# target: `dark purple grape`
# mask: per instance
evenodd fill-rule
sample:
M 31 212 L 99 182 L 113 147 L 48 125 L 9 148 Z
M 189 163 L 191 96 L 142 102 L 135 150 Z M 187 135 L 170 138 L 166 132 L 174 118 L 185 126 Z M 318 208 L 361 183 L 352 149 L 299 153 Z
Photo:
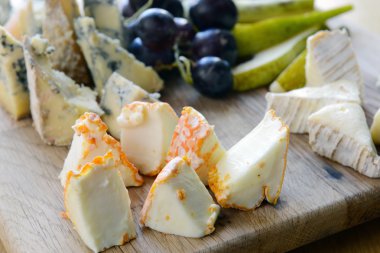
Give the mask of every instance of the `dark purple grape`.
M 179 17 L 183 17 L 184 12 L 182 3 L 178 0 L 153 0 L 152 8 L 161 8 L 166 10 L 172 14 L 174 16 Z M 136 11 L 138 10 L 148 2 L 148 0 L 128 0 L 130 1 L 130 5 L 132 10 Z
M 132 20 L 127 26 L 123 26 L 123 32 L 124 46 L 128 46 L 138 35 L 137 34 L 137 30 L 136 32 L 138 22 L 136 21 L 138 20 Z
M 229 62 L 230 66 L 234 66 L 237 58 L 237 49 L 236 42 L 234 37 L 230 32 L 226 30 L 214 29 L 209 29 L 209 30 L 198 32 L 195 36 L 192 47 L 192 59 L 197 60 L 206 56 L 216 56 L 220 58 Z
M 136 11 L 137 10 L 133 8 L 129 1 L 126 1 L 122 8 L 122 13 L 123 17 L 127 18 L 132 16 Z
M 145 47 L 142 42 L 140 38 L 137 38 L 133 40 L 133 41 L 128 47 L 128 51 L 133 54 L 137 59 L 141 61 L 148 66 L 158 67 L 159 66 L 172 64 L 175 60 L 174 55 L 174 51 L 170 49 L 159 52 L 152 51 Z
M 211 28 L 217 28 L 229 30 L 233 28 L 237 21 L 238 12 L 236 7 L 232 0 L 198 0 L 195 4 L 190 7 L 190 17 L 193 23 L 198 29 L 202 31 Z
M 231 68 L 228 62 L 221 59 L 217 57 L 204 57 L 198 61 L 196 63 L 192 70 L 193 85 L 199 92 L 207 96 L 214 97 L 221 97 L 225 95 L 232 90 L 233 84 L 233 77 L 232 73 Z
M 165 10 L 157 8 L 153 8 L 145 11 L 141 14 L 138 20 L 137 31 L 138 36 L 140 37 L 145 47 L 155 51 L 161 51 L 169 49 L 173 47 L 177 33 L 176 25 L 173 17 L 170 13 Z
M 190 57 L 191 53 L 192 41 L 196 33 L 196 32 L 193 26 L 187 19 L 183 18 L 174 18 L 177 28 L 177 37 L 176 41 L 179 49 L 182 55 Z

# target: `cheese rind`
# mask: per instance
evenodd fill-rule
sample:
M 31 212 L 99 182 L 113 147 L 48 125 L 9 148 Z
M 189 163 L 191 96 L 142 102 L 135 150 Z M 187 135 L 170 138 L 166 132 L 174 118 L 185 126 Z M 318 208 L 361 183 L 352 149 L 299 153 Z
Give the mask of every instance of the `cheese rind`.
M 308 120 L 309 134 L 309 142 L 314 152 L 320 155 L 331 159 L 341 164 L 352 168 L 360 173 L 370 177 L 376 178 L 380 177 L 380 159 L 377 155 L 375 147 L 372 141 L 370 132 L 367 125 L 364 112 L 360 105 L 351 103 L 329 105 L 311 115 Z
M 25 64 L 22 44 L 20 43 L 8 32 L 4 28 L 0 27 L 0 103 L 10 114 L 14 119 L 20 119 L 29 115 L 30 113 L 29 96 L 27 80 L 27 76 Z
M 81 87 L 63 73 L 53 69 L 47 56 L 53 52 L 53 48 L 48 46 L 47 40 L 43 39 L 38 36 L 34 37 L 25 39 L 24 48 L 24 53 L 27 70 L 28 84 L 30 95 L 31 111 L 35 127 L 43 141 L 50 145 L 65 146 L 70 144 L 73 137 L 71 127 L 75 122 L 83 113 L 88 111 L 97 113 L 101 115 L 103 112 L 96 102 L 96 93 L 86 87 Z
M 154 98 L 154 95 L 147 92 L 127 79 L 123 77 L 118 73 L 114 72 L 108 80 L 104 87 L 104 92 L 100 104 L 101 108 L 105 111 L 105 114 L 101 117 L 107 125 L 109 131 L 111 135 L 117 139 L 120 139 L 120 128 L 117 122 L 117 118 L 121 112 L 123 106 L 130 103 L 136 101 L 157 102 L 158 100 Z
M 310 115 L 327 105 L 338 103 L 342 103 L 351 102 L 360 104 L 361 102 L 359 91 L 354 83 L 342 80 L 330 84 L 318 87 L 307 87 L 284 93 L 272 93 L 270 92 L 266 94 L 267 106 L 268 109 L 274 109 L 279 117 L 289 126 L 291 133 L 298 133 L 300 134 L 308 132 L 307 125 L 307 120 Z
M 80 171 L 85 164 L 92 161 L 97 156 L 101 156 L 110 151 L 114 158 L 115 166 L 120 172 L 126 187 L 131 186 L 139 186 L 143 184 L 143 178 L 139 175 L 136 167 L 131 163 L 129 161 L 121 149 L 120 143 L 106 133 L 107 127 L 96 113 L 85 113 L 78 119 L 73 127 L 75 132 L 70 150 L 66 159 L 62 170 L 60 176 L 62 187 L 66 184 L 67 175 L 70 171 L 74 173 L 80 173 Z
M 143 175 L 153 176 L 157 175 L 166 164 L 166 157 L 175 127 L 178 121 L 178 117 L 169 104 L 160 102 L 153 103 L 143 102 L 134 102 L 124 106 L 120 115 L 118 118 L 118 122 L 121 129 L 121 146 L 128 158 L 139 170 Z
M 269 203 L 276 204 L 281 192 L 283 182 L 286 168 L 287 155 L 289 140 L 289 130 L 286 124 L 281 121 L 275 114 L 273 110 L 267 112 L 263 120 L 245 137 L 232 147 L 214 167 L 210 169 L 209 185 L 220 205 L 225 208 L 235 208 L 243 210 L 249 210 L 259 207 L 265 198 Z
M 153 184 L 150 190 L 141 212 L 140 221 L 141 224 L 161 232 L 183 236 L 199 238 L 212 233 L 215 229 L 214 224 L 218 216 L 220 210 L 219 206 L 215 204 L 211 196 L 194 171 L 190 167 L 187 159 L 177 157 L 171 160 L 159 174 Z
M 116 72 L 139 86 L 149 92 L 157 92 L 163 88 L 163 81 L 154 70 L 150 67 L 145 66 L 142 62 L 138 61 L 135 57 L 120 46 L 120 42 L 98 32 L 95 27 L 95 23 L 92 18 L 82 17 L 75 20 L 75 29 L 79 44 L 85 57 L 87 63 L 92 75 L 98 94 L 102 95 L 104 85 L 113 72 Z
M 115 165 L 111 151 L 104 156 L 95 157 L 93 161 L 85 165 L 79 174 L 75 175 L 70 172 L 65 188 L 64 198 L 66 213 L 68 217 L 72 222 L 83 241 L 93 252 L 99 252 L 116 245 L 122 245 L 136 237 L 135 227 L 130 206 L 131 201 L 120 174 Z

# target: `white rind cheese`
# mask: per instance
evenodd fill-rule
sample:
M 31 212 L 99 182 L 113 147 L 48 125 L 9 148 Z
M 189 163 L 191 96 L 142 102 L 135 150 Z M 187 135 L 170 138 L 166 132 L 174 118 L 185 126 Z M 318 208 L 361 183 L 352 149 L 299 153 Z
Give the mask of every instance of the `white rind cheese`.
M 225 153 L 225 149 L 219 141 L 214 131 L 214 126 L 209 125 L 209 124 L 203 115 L 191 107 L 183 107 L 182 114 L 175 129 L 169 150 L 167 159 L 168 163 L 172 159 L 178 156 L 181 157 L 187 156 L 190 161 L 190 165 L 196 172 L 204 184 L 208 185 L 208 177 L 209 169 L 213 167 Z
M 369 177 L 380 178 L 380 159 L 377 155 L 376 150 L 372 141 L 370 132 L 367 125 L 364 112 L 360 105 L 351 103 L 345 103 L 343 104 L 336 104 L 327 106 L 316 112 L 310 116 L 308 121 L 309 133 L 309 142 L 314 152 L 320 155 L 331 159 L 341 164 L 352 168 L 360 173 Z
M 101 115 L 103 112 L 96 101 L 96 93 L 86 87 L 81 87 L 63 73 L 53 69 L 48 59 L 48 55 L 54 51 L 48 45 L 47 41 L 36 35 L 33 39 L 26 38 L 24 48 L 25 61 L 27 68 L 28 85 L 30 94 L 31 111 L 35 127 L 43 141 L 50 145 L 65 146 L 70 144 L 73 136 L 71 127 L 80 116 L 85 112 L 94 112 Z
M 102 118 L 107 125 L 109 131 L 111 135 L 117 139 L 120 139 L 120 127 L 117 122 L 117 118 L 121 112 L 123 106 L 132 102 L 137 101 L 153 102 L 157 102 L 158 100 L 154 98 L 154 94 L 150 94 L 141 88 L 122 76 L 115 72 L 111 76 L 108 80 L 104 87 L 104 92 L 100 104 L 105 113 Z
M 103 91 L 103 87 L 113 72 L 116 72 L 139 86 L 149 92 L 157 92 L 163 88 L 163 82 L 156 72 L 150 67 L 145 66 L 142 62 L 138 61 L 134 56 L 121 47 L 118 40 L 114 40 L 100 33 L 96 30 L 94 21 L 92 18 L 85 17 L 79 18 L 75 21 L 75 28 L 78 39 L 78 43 L 80 46 L 92 75 L 98 94 L 102 95 Z
M 275 114 L 273 110 L 267 112 L 262 122 L 246 136 L 231 148 L 227 152 L 215 167 L 211 168 L 210 172 L 209 185 L 220 205 L 225 208 L 235 208 L 243 210 L 249 210 L 259 207 L 265 198 L 269 203 L 276 204 L 281 191 L 285 173 L 289 140 L 289 128 Z
M 112 152 L 115 162 L 115 166 L 120 172 L 126 187 L 133 186 L 139 186 L 143 184 L 143 178 L 138 174 L 138 170 L 133 164 L 129 162 L 122 150 L 119 142 L 106 133 L 107 127 L 96 113 L 86 113 L 78 119 L 73 127 L 75 132 L 70 150 L 66 159 L 62 170 L 60 176 L 62 187 L 66 184 L 67 175 L 71 171 L 75 173 L 80 173 L 80 171 L 85 164 L 92 161 L 97 156 L 102 156 L 108 151 Z
M 7 32 L 4 28 L 0 27 L 0 103 L 10 114 L 13 118 L 18 119 L 28 116 L 30 114 L 29 97 L 26 68 L 25 65 L 23 49 L 22 44 L 17 41 L 11 34 Z
M 153 103 L 143 102 L 134 102 L 124 106 L 120 115 L 118 118 L 118 122 L 121 129 L 121 146 L 128 158 L 139 170 L 143 175 L 153 176 L 157 175 L 166 164 L 166 157 L 174 130 L 178 121 L 178 117 L 169 104 L 160 102 Z
M 266 95 L 267 105 L 268 109 L 274 109 L 279 117 L 289 126 L 291 133 L 307 133 L 307 120 L 310 115 L 327 105 L 341 103 L 351 102 L 360 104 L 361 102 L 359 91 L 354 83 L 342 80 L 330 84 L 318 87 L 307 87 L 284 93 L 267 93 Z
M 190 168 L 187 160 L 182 158 L 177 157 L 170 161 L 160 173 L 154 182 L 150 190 L 141 212 L 140 223 L 155 230 L 165 233 L 197 238 L 202 237 L 211 233 L 215 230 L 214 225 L 220 211 L 220 207 L 216 205 L 206 188 L 199 179 L 196 173 Z
M 116 245 L 122 245 L 136 237 L 135 227 L 130 206 L 131 202 L 127 190 L 124 186 L 121 176 L 115 165 L 111 151 L 102 157 L 97 157 L 91 162 L 85 165 L 80 174 L 70 174 L 65 189 L 64 197 L 65 201 L 66 214 L 73 224 L 76 230 L 86 245 L 94 252 L 99 252 Z

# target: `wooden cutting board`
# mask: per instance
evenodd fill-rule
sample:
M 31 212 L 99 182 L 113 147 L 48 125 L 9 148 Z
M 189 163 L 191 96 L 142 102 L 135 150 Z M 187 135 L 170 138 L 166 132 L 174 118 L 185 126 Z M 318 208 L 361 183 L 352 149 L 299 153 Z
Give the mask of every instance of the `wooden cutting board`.
M 312 152 L 306 135 L 292 135 L 288 159 L 288 166 L 281 198 L 276 206 L 265 204 L 255 211 L 223 210 L 216 224 L 216 231 L 211 235 L 201 239 L 192 239 L 164 234 L 137 226 L 138 238 L 122 247 L 113 248 L 106 252 L 207 252 L 211 251 L 226 252 L 236 251 L 259 252 L 283 252 L 380 216 L 380 180 L 366 178 L 352 170 L 322 158 Z M 57 177 L 67 154 L 67 148 L 60 148 L 44 145 L 33 128 L 31 120 L 14 122 L 0 109 L 1 122 L 0 127 L 0 252 L 16 253 L 21 252 L 89 252 L 68 220 L 63 219 L 60 214 L 63 210 L 63 190 Z M 183 106 L 190 105 L 201 111 L 216 128 L 216 132 L 227 149 L 253 129 L 263 117 L 266 105 L 264 96 L 267 90 L 262 89 L 240 94 L 233 94 L 224 100 L 212 100 L 199 95 L 190 87 L 172 78 L 163 94 L 162 100 L 167 101 L 179 112 Z M 357 53 L 366 84 L 366 91 L 364 104 L 369 124 L 380 103 L 380 88 L 375 87 L 377 77 L 380 73 L 380 39 L 360 29 L 350 26 L 354 47 Z M 137 222 L 140 211 L 153 179 L 147 179 L 143 187 L 129 189 L 135 221 Z

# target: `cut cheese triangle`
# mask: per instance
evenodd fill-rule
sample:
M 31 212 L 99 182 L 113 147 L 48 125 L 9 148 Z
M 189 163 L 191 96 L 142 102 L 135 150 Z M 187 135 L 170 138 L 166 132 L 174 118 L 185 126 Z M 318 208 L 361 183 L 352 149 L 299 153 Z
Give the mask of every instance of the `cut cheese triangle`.
M 265 198 L 269 203 L 276 204 L 281 192 L 283 182 L 286 168 L 288 146 L 289 142 L 289 130 L 286 124 L 281 121 L 281 119 L 276 116 L 274 111 L 270 110 L 265 116 L 258 126 L 252 130 L 249 134 L 232 147 L 215 166 L 210 170 L 209 185 L 220 205 L 225 208 L 235 208 L 243 210 L 249 210 L 259 207 Z
M 83 113 L 88 111 L 103 114 L 103 112 L 96 101 L 96 93 L 86 87 L 81 87 L 63 73 L 53 69 L 48 59 L 48 55 L 53 52 L 52 47 L 48 47 L 48 41 L 38 36 L 36 36 L 31 39 L 26 38 L 24 48 L 24 53 L 27 70 L 28 82 L 30 93 L 31 111 L 35 127 L 43 141 L 51 145 L 65 146 L 70 144 L 73 136 L 71 127 L 75 122 Z
M 120 139 L 120 127 L 117 122 L 117 118 L 121 112 L 123 106 L 130 103 L 136 101 L 157 102 L 158 100 L 154 98 L 154 94 L 150 94 L 138 86 L 133 83 L 116 72 L 114 72 L 108 80 L 104 87 L 104 91 L 103 95 L 101 99 L 100 105 L 105 112 L 102 118 L 107 125 L 109 131 L 111 135 L 117 139 Z
M 99 95 L 102 95 L 104 85 L 113 72 L 117 72 L 126 78 L 149 92 L 155 92 L 161 90 L 163 87 L 163 82 L 156 72 L 150 67 L 145 66 L 142 62 L 138 61 L 134 56 L 121 47 L 118 40 L 114 40 L 100 33 L 96 30 L 94 21 L 92 18 L 84 17 L 82 18 L 78 18 L 75 22 L 75 28 L 78 39 L 78 41 L 90 70 Z
M 329 105 L 311 115 L 308 120 L 309 136 L 309 142 L 314 152 L 320 155 L 331 159 L 343 165 L 348 166 L 369 177 L 380 177 L 380 159 L 377 155 L 376 150 L 372 141 L 370 132 L 367 125 L 364 112 L 360 105 L 351 103 Z
M 206 188 L 202 183 L 196 173 L 189 166 L 187 159 L 177 157 L 170 161 L 160 173 L 154 182 L 145 201 L 141 214 L 140 223 L 155 230 L 165 233 L 197 238 L 202 237 L 211 233 L 215 230 L 214 225 L 220 211 L 220 207 L 216 205 Z
M 349 36 L 344 31 L 338 30 L 333 31 L 321 31 L 308 38 L 307 44 L 306 69 L 306 86 L 320 86 L 343 79 L 355 83 L 360 91 L 362 91 L 364 83 L 363 82 L 360 70 Z
M 10 114 L 13 118 L 18 119 L 22 118 L 30 114 L 28 85 L 27 82 L 27 77 L 22 44 L 17 41 L 11 34 L 7 32 L 4 28 L 0 27 L 0 103 Z
M 268 109 L 274 109 L 279 117 L 289 126 L 291 133 L 307 133 L 307 120 L 310 115 L 311 114 L 316 111 L 327 105 L 339 103 L 351 102 L 360 104 L 361 103 L 359 91 L 354 83 L 342 80 L 324 86 L 316 87 L 307 87 L 295 90 L 285 93 L 267 93 L 266 97 Z
M 379 109 L 374 116 L 373 121 L 371 127 L 371 132 L 372 138 L 373 140 L 376 145 L 380 145 L 380 109 Z
M 131 202 L 127 190 L 124 185 L 121 175 L 116 166 L 111 151 L 104 156 L 95 157 L 93 161 L 85 165 L 79 174 L 69 173 L 68 179 L 65 188 L 64 199 L 67 216 L 72 222 L 76 230 L 86 245 L 94 252 L 99 252 L 116 245 L 122 245 L 136 237 L 135 227 L 130 206 Z
M 78 119 L 73 127 L 75 132 L 70 150 L 64 164 L 63 169 L 60 174 L 60 176 L 62 187 L 66 184 L 67 175 L 69 171 L 76 173 L 80 173 L 81 168 L 87 163 L 93 160 L 97 156 L 103 156 L 106 152 L 111 151 L 114 157 L 115 165 L 121 173 L 125 186 L 140 186 L 143 182 L 143 178 L 138 174 L 138 170 L 133 164 L 129 162 L 127 158 L 121 149 L 120 143 L 106 133 L 107 127 L 102 121 L 98 115 L 94 113 L 86 113 Z
M 203 115 L 191 107 L 183 107 L 182 114 L 175 129 L 168 154 L 167 161 L 169 161 L 178 156 L 182 157 L 184 156 L 189 157 L 190 165 L 196 172 L 204 184 L 208 185 L 208 177 L 209 169 L 214 166 L 225 153 L 225 149 L 219 141 L 214 131 L 214 126 L 209 125 L 209 124 Z
M 143 175 L 153 176 L 157 175 L 166 164 L 165 160 L 173 133 L 176 125 L 178 121 L 178 117 L 169 104 L 160 102 L 153 103 L 143 102 L 134 102 L 124 106 L 118 120 L 121 130 L 121 142 L 122 148 L 128 158 L 139 170 Z

